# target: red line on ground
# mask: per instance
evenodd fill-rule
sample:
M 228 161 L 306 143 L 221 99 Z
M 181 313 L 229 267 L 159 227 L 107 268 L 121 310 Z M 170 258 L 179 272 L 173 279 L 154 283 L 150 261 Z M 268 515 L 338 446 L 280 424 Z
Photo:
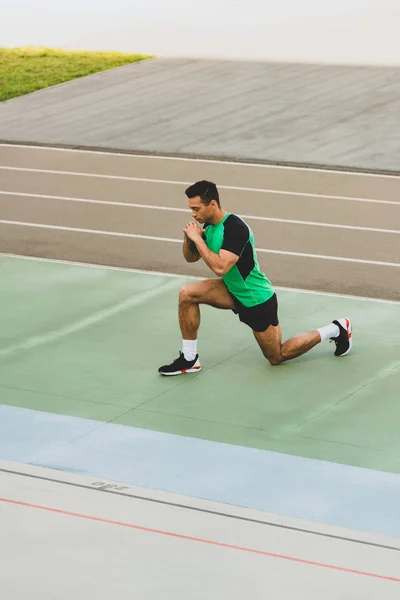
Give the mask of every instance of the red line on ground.
M 55 508 L 18 501 L 0 497 L 0 502 L 26 507 L 37 509 L 44 511 L 93 521 L 123 527 L 134 529 L 140 531 L 167 536 L 180 539 L 244 552 L 261 555 L 303 564 L 359 575 L 396 582 L 400 582 L 400 578 L 392 577 L 369 572 L 365 572 L 343 567 L 313 561 L 274 553 L 236 545 L 190 536 L 158 529 L 150 528 L 134 524 L 112 520 L 104 518 L 67 511 Z

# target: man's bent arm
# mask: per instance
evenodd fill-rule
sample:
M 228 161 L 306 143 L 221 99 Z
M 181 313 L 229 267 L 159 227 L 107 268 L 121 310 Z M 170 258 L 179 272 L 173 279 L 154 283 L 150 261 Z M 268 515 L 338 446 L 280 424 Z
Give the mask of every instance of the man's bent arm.
M 225 250 L 221 250 L 219 254 L 212 252 L 208 247 L 203 239 L 196 240 L 197 251 L 207 265 L 216 275 L 220 277 L 226 274 L 238 260 L 240 258 L 235 254 Z
M 185 232 L 184 236 L 183 247 L 183 253 L 184 257 L 187 262 L 195 262 L 199 260 L 200 259 L 200 255 L 197 248 L 195 243 L 191 241 L 189 237 L 188 237 Z

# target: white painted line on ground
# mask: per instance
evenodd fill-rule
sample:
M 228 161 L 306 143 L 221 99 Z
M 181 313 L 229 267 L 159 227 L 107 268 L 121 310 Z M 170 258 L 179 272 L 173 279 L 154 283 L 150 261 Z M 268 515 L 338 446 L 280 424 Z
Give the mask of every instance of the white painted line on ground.
M 169 180 L 165 180 L 127 176 L 122 176 L 68 171 L 28 168 L 16 167 L 12 167 L 0 165 L 0 170 L 5 170 L 21 172 L 30 172 L 46 174 L 96 178 L 104 179 L 132 181 L 168 185 L 190 186 L 193 182 Z M 257 193 L 274 194 L 282 196 L 291 196 L 312 198 L 327 199 L 384 204 L 396 205 L 400 206 L 400 202 L 348 196 L 341 196 L 300 192 L 285 191 L 273 189 L 218 185 L 218 189 L 222 189 L 252 193 Z
M 166 160 L 187 162 L 236 165 L 240 167 L 248 167 L 266 169 L 276 169 L 336 174 L 341 175 L 368 177 L 378 177 L 390 179 L 400 179 L 395 175 L 382 175 L 378 173 L 366 173 L 354 171 L 344 171 L 337 169 L 303 167 L 284 165 L 265 164 L 233 161 L 218 159 L 208 159 L 195 157 L 191 158 L 186 157 L 153 155 L 141 154 L 133 154 L 121 152 L 114 152 L 99 150 L 92 150 L 76 148 L 64 148 L 48 146 L 41 146 L 5 143 L 0 143 L 0 147 L 24 148 L 24 149 L 61 152 L 80 153 L 111 156 L 119 156 L 128 157 L 132 159 L 138 158 L 154 160 Z
M 103 205 L 144 209 L 165 211 L 170 212 L 182 212 L 186 213 L 190 212 L 188 208 L 182 208 L 124 202 L 106 201 L 91 199 L 38 194 L 15 192 L 0 191 L 0 195 L 37 198 L 44 199 L 48 199 L 71 202 L 84 203 Z M 240 215 L 243 219 L 303 225 L 304 226 L 312 226 L 334 228 L 383 233 L 387 233 L 400 234 L 400 230 L 368 227 L 339 224 L 335 224 L 322 222 L 307 221 L 251 215 Z
M 52 225 L 36 223 L 5 220 L 0 220 L 0 224 L 45 229 L 57 230 L 108 236 L 115 237 L 134 238 L 152 241 L 158 241 L 182 244 L 182 239 L 168 238 L 129 233 L 116 232 L 91 229 Z M 301 257 L 346 262 L 374 265 L 399 268 L 400 263 L 396 263 L 353 258 L 332 256 L 307 253 L 292 252 L 280 250 L 256 248 L 256 252 Z
M 145 303 L 171 289 L 176 288 L 176 282 L 172 281 L 167 281 L 156 288 L 145 291 L 127 298 L 106 308 L 100 310 L 88 316 L 55 330 L 47 332 L 41 335 L 33 336 L 6 347 L 0 349 L 0 357 L 7 356 L 54 342 L 59 339 L 80 331 L 105 320 L 115 315 L 139 305 Z
M 49 262 L 58 264 L 75 266 L 87 268 L 103 269 L 133 273 L 153 276 L 168 277 L 196 280 L 203 280 L 206 278 L 191 275 L 187 275 L 167 272 L 144 270 L 126 267 L 119 267 L 111 265 L 98 264 L 94 263 L 73 261 L 61 259 L 41 257 L 4 253 L 0 252 L 0 257 L 39 262 Z M 297 288 L 292 288 L 281 286 L 274 286 L 275 290 L 280 290 L 288 292 L 301 293 L 347 299 L 358 300 L 382 303 L 400 306 L 400 301 L 369 297 L 344 294 Z

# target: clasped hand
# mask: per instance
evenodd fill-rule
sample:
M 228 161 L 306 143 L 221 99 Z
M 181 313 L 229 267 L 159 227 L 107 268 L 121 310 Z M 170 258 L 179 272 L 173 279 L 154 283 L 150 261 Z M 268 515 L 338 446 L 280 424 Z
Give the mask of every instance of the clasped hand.
M 194 222 L 189 222 L 183 230 L 187 237 L 195 243 L 202 239 L 202 234 L 203 230 Z

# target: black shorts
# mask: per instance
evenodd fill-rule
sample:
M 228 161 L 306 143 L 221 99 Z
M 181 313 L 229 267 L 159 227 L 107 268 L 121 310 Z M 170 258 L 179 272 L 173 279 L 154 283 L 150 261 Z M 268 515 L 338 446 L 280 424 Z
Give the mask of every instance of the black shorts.
M 265 331 L 270 325 L 274 326 L 278 326 L 279 323 L 278 318 L 278 303 L 276 294 L 275 294 L 265 302 L 252 307 L 246 307 L 234 296 L 230 293 L 235 305 L 234 313 L 238 315 L 240 320 L 247 325 L 254 331 L 259 332 Z

